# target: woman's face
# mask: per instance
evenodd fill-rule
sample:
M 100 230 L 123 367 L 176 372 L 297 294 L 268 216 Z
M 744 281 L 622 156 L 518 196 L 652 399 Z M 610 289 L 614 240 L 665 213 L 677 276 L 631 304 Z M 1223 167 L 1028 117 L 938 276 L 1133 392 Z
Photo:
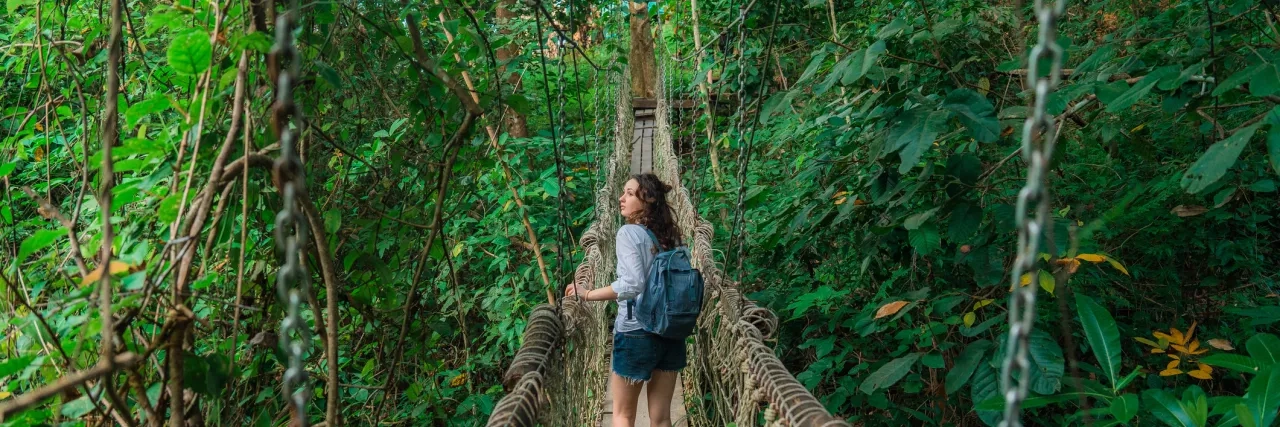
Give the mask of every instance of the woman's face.
M 645 203 L 638 198 L 639 184 L 635 179 L 629 179 L 626 183 L 619 199 L 621 215 L 625 218 L 632 218 L 635 214 L 643 211 L 645 207 Z

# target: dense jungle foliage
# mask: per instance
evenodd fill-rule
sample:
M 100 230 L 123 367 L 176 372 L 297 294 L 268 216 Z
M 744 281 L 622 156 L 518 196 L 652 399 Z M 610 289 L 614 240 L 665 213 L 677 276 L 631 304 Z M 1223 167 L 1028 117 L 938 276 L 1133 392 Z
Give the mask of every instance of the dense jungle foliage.
M 1031 94 L 1026 85 L 1027 54 L 1039 30 L 1028 1 L 915 0 L 679 1 L 647 3 L 666 97 L 695 100 L 672 117 L 686 177 L 702 214 L 716 225 L 719 256 L 750 297 L 775 310 L 783 322 L 776 352 L 830 411 L 860 425 L 994 425 L 1002 418 L 999 377 L 1005 350 L 1017 197 L 1028 173 L 1019 148 Z M 284 208 L 271 163 L 281 152 L 272 107 L 277 95 L 276 20 L 290 5 L 266 0 L 196 2 L 8 0 L 0 15 L 0 332 L 0 409 L 83 373 L 96 374 L 0 420 L 5 425 L 284 425 L 290 417 L 280 385 L 287 358 L 277 345 L 280 321 L 292 305 L 277 298 L 277 212 Z M 559 294 L 581 256 L 571 249 L 591 218 L 597 169 L 612 154 L 613 96 L 622 88 L 606 77 L 629 62 L 628 3 L 594 0 L 529 2 L 340 0 L 301 2 L 295 37 L 302 75 L 293 81 L 308 197 L 302 197 L 312 290 L 299 308 L 309 330 L 310 420 L 335 424 L 480 425 L 504 392 L 498 379 L 519 344 L 529 309 Z M 1272 426 L 1280 408 L 1279 270 L 1280 252 L 1280 5 L 1273 0 L 1069 0 L 1057 41 L 1065 48 L 1064 79 L 1048 103 L 1059 137 L 1049 177 L 1053 218 L 1038 272 L 1019 281 L 1040 288 L 1027 414 L 1037 424 Z M 744 251 L 729 240 L 741 210 Z

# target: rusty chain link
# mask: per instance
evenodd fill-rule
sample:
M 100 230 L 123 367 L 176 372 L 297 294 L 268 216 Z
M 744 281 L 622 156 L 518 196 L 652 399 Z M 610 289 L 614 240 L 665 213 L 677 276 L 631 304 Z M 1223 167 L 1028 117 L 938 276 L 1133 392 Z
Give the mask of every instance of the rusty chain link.
M 1034 88 L 1032 110 L 1024 125 L 1021 150 L 1028 171 L 1026 183 L 1018 195 L 1016 222 L 1019 232 L 1018 247 L 1011 278 L 1014 291 L 1009 308 L 1010 328 L 1001 377 L 1001 387 L 1005 400 L 1004 419 L 1000 426 L 1021 427 L 1020 410 L 1027 393 L 1030 377 L 1028 358 L 1028 338 L 1034 326 L 1036 285 L 1021 286 L 1021 278 L 1025 272 L 1035 277 L 1035 263 L 1039 250 L 1039 240 L 1045 233 L 1050 201 L 1046 180 L 1056 136 L 1051 130 L 1055 119 L 1045 110 L 1049 95 L 1061 81 L 1063 50 L 1056 42 L 1056 24 L 1065 11 L 1065 0 L 1035 0 L 1034 8 L 1039 27 L 1038 42 L 1030 52 L 1026 84 Z M 1040 77 L 1040 61 L 1047 58 L 1051 61 L 1048 76 Z M 1035 205 L 1035 221 L 1028 221 L 1028 207 Z M 1019 373 L 1020 382 L 1014 387 L 1014 369 Z
M 292 82 L 299 73 L 299 56 L 291 35 L 298 8 L 294 0 L 290 11 L 279 15 L 276 24 L 276 43 L 271 52 L 272 63 L 279 68 L 274 110 L 277 136 L 281 147 L 281 153 L 274 163 L 274 175 L 283 200 L 283 205 L 275 220 L 275 238 L 278 248 L 284 252 L 284 261 L 277 274 L 277 290 L 281 299 L 288 305 L 280 326 L 280 345 L 288 360 L 281 387 L 293 407 L 294 425 L 307 426 L 306 408 L 310 388 L 306 386 L 307 376 L 303 363 L 311 338 L 305 321 L 300 314 L 304 296 L 310 292 L 310 275 L 302 259 L 307 234 L 306 219 L 296 203 L 306 192 L 302 161 L 297 152 L 295 128 L 300 129 L 297 108 L 293 101 Z

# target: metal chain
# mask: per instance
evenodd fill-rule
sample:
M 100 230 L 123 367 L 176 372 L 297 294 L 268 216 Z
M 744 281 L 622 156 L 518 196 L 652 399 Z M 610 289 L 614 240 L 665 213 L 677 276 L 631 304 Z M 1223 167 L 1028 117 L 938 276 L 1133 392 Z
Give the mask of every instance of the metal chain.
M 742 128 L 743 120 L 746 115 L 744 98 L 745 92 L 745 82 L 744 77 L 746 70 L 744 64 L 745 52 L 743 23 L 752 3 L 741 8 L 737 26 L 738 68 L 736 75 L 737 84 L 736 93 L 736 100 L 738 104 L 738 116 L 734 122 L 734 137 L 738 139 L 738 163 L 739 169 L 736 177 L 739 182 L 739 193 L 730 232 L 729 245 L 726 250 L 743 246 L 736 244 L 739 239 L 745 239 L 744 232 L 742 223 L 743 221 L 744 197 L 746 181 L 745 157 L 746 149 Z M 740 283 L 742 275 L 741 251 L 737 251 L 739 261 L 736 265 L 736 281 Z
M 1040 26 L 1038 41 L 1029 56 L 1027 84 L 1035 89 L 1032 110 L 1024 125 L 1021 150 L 1028 169 L 1026 184 L 1018 195 L 1016 222 L 1019 233 L 1017 254 L 1013 265 L 1011 281 L 1014 289 L 1009 308 L 1010 328 L 1001 378 L 1001 386 L 1005 399 L 1005 412 L 1001 427 L 1021 427 L 1020 410 L 1027 393 L 1030 377 L 1028 358 L 1028 338 L 1034 326 L 1036 285 L 1019 286 L 1024 272 L 1034 277 L 1041 234 L 1048 236 L 1046 225 L 1049 215 L 1050 202 L 1046 179 L 1056 136 L 1051 130 L 1055 120 L 1045 109 L 1050 94 L 1061 81 L 1063 50 L 1056 42 L 1056 24 L 1065 11 L 1065 0 L 1036 0 L 1034 8 Z M 1040 61 L 1047 58 L 1051 60 L 1048 76 L 1040 78 Z M 1035 204 L 1035 221 L 1028 221 L 1028 208 Z M 1018 385 L 1013 385 L 1015 370 L 1020 374 Z
M 291 35 L 298 10 L 295 0 L 291 11 L 280 15 L 276 23 L 276 43 L 271 52 L 272 62 L 280 67 L 274 110 L 281 153 L 274 163 L 274 174 L 283 197 L 283 205 L 275 220 L 275 238 L 278 248 L 284 252 L 284 261 L 277 274 L 277 289 L 280 299 L 288 305 L 280 326 L 280 345 L 288 359 L 282 386 L 295 415 L 296 425 L 308 426 L 306 410 L 310 387 L 306 386 L 307 376 L 303 363 L 311 338 L 301 312 L 304 296 L 310 292 L 310 274 L 302 261 L 303 249 L 307 244 L 306 220 L 296 203 L 306 192 L 303 166 L 296 147 L 297 138 L 294 127 L 300 128 L 298 109 L 293 100 L 292 82 L 299 74 L 299 56 Z

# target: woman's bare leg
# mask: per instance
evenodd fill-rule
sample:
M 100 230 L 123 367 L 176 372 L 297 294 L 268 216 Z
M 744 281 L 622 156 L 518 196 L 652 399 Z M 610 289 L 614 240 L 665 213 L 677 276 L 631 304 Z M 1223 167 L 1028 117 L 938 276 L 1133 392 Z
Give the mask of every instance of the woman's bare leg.
M 651 380 L 648 384 L 647 397 L 648 408 L 652 427 L 672 427 L 671 408 L 675 386 L 678 379 L 678 372 L 670 371 L 654 370 L 651 374 Z
M 610 378 L 610 387 L 613 394 L 612 425 L 615 427 L 634 427 L 637 409 L 638 399 L 644 386 L 644 382 L 635 382 L 622 377 L 615 373 L 611 373 Z

